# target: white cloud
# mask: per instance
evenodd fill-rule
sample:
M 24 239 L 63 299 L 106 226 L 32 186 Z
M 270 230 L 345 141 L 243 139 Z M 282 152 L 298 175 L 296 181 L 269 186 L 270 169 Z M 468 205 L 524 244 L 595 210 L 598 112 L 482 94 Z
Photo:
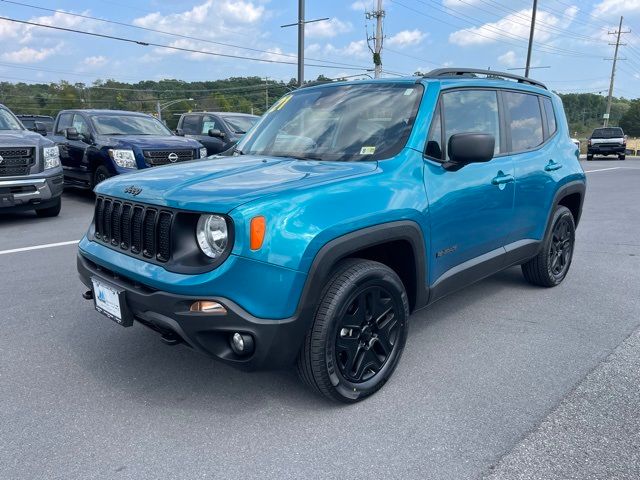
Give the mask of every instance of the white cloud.
M 84 65 L 90 67 L 100 67 L 105 65 L 109 62 L 108 61 L 107 57 L 100 55 L 98 56 L 91 56 L 84 59 L 83 62 Z
M 402 47 L 420 44 L 423 41 L 427 34 L 417 29 L 412 30 L 406 30 L 399 32 L 387 39 L 387 44 L 391 46 Z
M 464 0 L 464 2 L 460 0 L 443 0 L 443 6 L 448 7 L 463 7 L 475 5 L 481 3 L 481 0 Z
M 372 1 L 368 1 L 360 0 L 359 1 L 355 1 L 350 5 L 351 10 L 358 11 L 365 11 L 373 8 L 373 4 Z
M 331 44 L 327 44 L 322 50 L 325 56 L 329 57 L 337 55 L 339 56 L 363 58 L 367 57 L 370 53 L 370 52 L 367 46 L 366 40 L 360 40 L 358 41 L 352 41 L 344 47 L 336 47 Z M 321 51 L 316 47 L 313 48 L 315 52 Z
M 518 58 L 515 52 L 511 50 L 498 57 L 498 61 L 503 65 L 507 66 L 508 67 L 515 67 L 518 63 Z
M 495 22 L 487 23 L 477 27 L 473 27 L 460 30 L 454 32 L 449 35 L 449 42 L 461 46 L 488 44 L 515 37 L 527 38 L 529 34 L 529 24 L 522 19 L 531 17 L 531 9 L 525 9 L 509 15 Z M 561 18 L 544 11 L 539 11 L 537 15 L 538 20 L 548 26 L 560 28 L 567 28 L 572 22 L 577 10 L 572 7 L 565 11 L 565 15 Z M 536 30 L 536 40 L 543 42 L 552 38 L 553 34 L 548 29 L 544 30 Z M 503 35 L 506 31 L 509 35 L 507 36 Z
M 640 12 L 640 0 L 604 0 L 594 6 L 593 15 L 618 15 L 623 14 L 627 15 Z
M 0 57 L 4 60 L 15 63 L 35 63 L 46 59 L 59 51 L 63 44 L 58 44 L 56 47 L 52 48 L 35 49 L 30 47 L 24 47 L 18 50 L 3 53 Z
M 336 18 L 329 19 L 331 20 L 310 23 L 305 26 L 305 36 L 312 38 L 329 38 L 334 37 L 340 34 L 349 32 L 354 28 L 350 22 L 343 22 Z

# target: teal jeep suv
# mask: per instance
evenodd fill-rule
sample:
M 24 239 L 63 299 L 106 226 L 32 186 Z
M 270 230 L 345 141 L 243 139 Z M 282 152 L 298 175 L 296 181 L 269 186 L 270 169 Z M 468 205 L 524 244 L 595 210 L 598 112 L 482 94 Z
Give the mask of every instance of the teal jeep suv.
M 96 188 L 95 218 L 79 246 L 78 270 L 96 309 L 124 327 L 138 322 L 158 332 L 167 344 L 182 343 L 229 364 L 250 369 L 296 365 L 302 379 L 314 389 L 332 399 L 351 403 L 373 394 L 392 376 L 407 340 L 410 314 L 458 289 L 514 265 L 521 265 L 526 281 L 546 288 L 560 284 L 569 272 L 585 191 L 585 176 L 570 136 L 560 99 L 536 81 L 508 74 L 468 69 L 435 70 L 424 77 L 333 83 L 302 88 L 278 100 L 230 153 L 201 161 L 157 168 L 107 180 Z

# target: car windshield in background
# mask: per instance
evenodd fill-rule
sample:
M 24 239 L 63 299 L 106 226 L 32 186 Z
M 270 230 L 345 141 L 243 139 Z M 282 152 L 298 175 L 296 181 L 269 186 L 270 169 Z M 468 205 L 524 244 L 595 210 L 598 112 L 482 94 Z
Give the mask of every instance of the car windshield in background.
M 125 115 L 96 115 L 91 117 L 97 133 L 103 135 L 157 135 L 164 136 L 173 134 L 160 122 L 154 118 L 145 116 Z
M 35 123 L 37 122 L 42 123 L 45 127 L 47 132 L 51 133 L 53 130 L 53 120 L 44 119 L 40 120 L 30 119 L 21 119 L 21 121 L 25 127 L 26 128 L 30 130 L 34 130 L 35 128 Z
M 239 116 L 222 116 L 223 119 L 235 133 L 243 134 L 250 130 L 257 121 L 259 117 Z
M 8 111 L 0 107 L 0 130 L 23 130 L 23 128 L 19 121 Z
M 624 136 L 622 128 L 602 128 L 600 129 L 595 129 L 592 135 L 592 138 L 605 138 L 603 139 L 612 138 L 621 138 Z
M 404 146 L 413 126 L 418 107 L 423 91 L 423 85 L 400 83 L 376 84 L 366 83 L 329 86 L 299 90 L 282 98 L 263 116 L 258 124 L 238 145 L 237 150 L 245 154 L 291 157 L 305 159 L 341 161 L 378 160 L 388 158 L 398 153 Z

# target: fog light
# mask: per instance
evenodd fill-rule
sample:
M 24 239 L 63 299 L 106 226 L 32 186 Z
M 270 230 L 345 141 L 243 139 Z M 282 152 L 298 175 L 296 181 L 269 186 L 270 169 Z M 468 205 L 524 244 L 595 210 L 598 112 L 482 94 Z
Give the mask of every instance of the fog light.
M 231 347 L 234 352 L 238 355 L 248 355 L 252 353 L 254 349 L 254 342 L 253 337 L 249 334 L 244 334 L 236 332 L 231 335 L 230 342 Z
M 189 311 L 194 312 L 206 313 L 216 315 L 225 315 L 227 312 L 226 308 L 218 302 L 208 301 L 195 301 L 191 306 Z

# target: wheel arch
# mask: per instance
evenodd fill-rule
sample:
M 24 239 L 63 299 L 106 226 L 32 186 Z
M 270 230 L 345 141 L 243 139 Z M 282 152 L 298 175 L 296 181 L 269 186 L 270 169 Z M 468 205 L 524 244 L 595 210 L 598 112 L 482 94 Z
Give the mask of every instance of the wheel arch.
M 298 310 L 312 311 L 316 305 L 320 292 L 337 264 L 342 260 L 349 258 L 361 258 L 377 261 L 386 265 L 395 271 L 401 279 L 407 292 L 411 311 L 425 306 L 428 300 L 426 250 L 424 236 L 419 225 L 415 221 L 406 220 L 380 224 L 360 229 L 331 240 L 320 249 L 312 262 L 302 294 Z
M 584 181 L 573 181 L 559 188 L 555 195 L 554 199 L 547 223 L 547 231 L 552 217 L 553 211 L 560 205 L 567 207 L 572 213 L 576 227 L 578 226 L 581 216 L 585 193 L 586 191 L 586 185 Z

